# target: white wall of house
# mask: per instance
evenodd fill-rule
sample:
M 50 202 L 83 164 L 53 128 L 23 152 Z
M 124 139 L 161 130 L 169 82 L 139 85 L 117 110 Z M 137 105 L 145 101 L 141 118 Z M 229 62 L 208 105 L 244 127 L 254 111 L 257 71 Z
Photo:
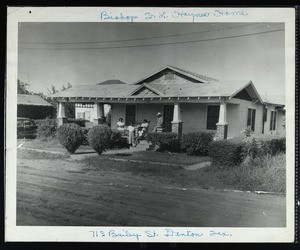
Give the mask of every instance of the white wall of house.
M 227 104 L 227 118 L 226 120 L 228 124 L 228 133 L 227 137 L 230 138 L 236 137 L 240 133 L 239 120 L 239 105 L 235 104 Z
M 202 131 L 206 130 L 206 114 L 207 106 L 208 105 L 204 104 L 183 103 L 182 105 L 181 103 L 181 119 L 183 122 L 183 133 Z
M 250 101 L 242 100 L 239 99 L 239 104 L 235 104 L 227 103 L 228 138 L 239 136 L 243 130 L 247 127 L 247 120 L 248 108 L 252 108 L 256 110 L 255 123 L 255 129 L 254 134 L 258 135 L 262 134 L 263 105 L 258 103 L 255 104 Z M 181 119 L 183 122 L 183 133 L 202 131 L 216 131 L 214 130 L 209 130 L 206 128 L 207 124 L 207 105 L 218 105 L 220 104 L 185 103 L 181 103 Z M 144 119 L 150 120 L 149 131 L 152 131 L 154 126 L 156 125 L 156 115 L 159 111 L 163 113 L 163 104 L 136 104 L 136 122 L 141 124 Z M 115 129 L 119 118 L 123 118 L 125 122 L 125 110 L 126 104 L 112 104 L 112 113 L 111 120 L 112 128 Z M 282 112 L 278 111 L 277 118 L 276 131 L 271 134 L 273 134 L 283 133 L 282 122 Z M 272 108 L 269 107 L 267 121 L 264 126 L 265 126 L 264 134 L 270 134 L 270 122 L 271 110 L 275 110 L 275 106 Z
M 279 110 L 276 111 L 277 113 L 276 119 L 276 123 L 275 130 L 270 130 L 271 115 L 271 111 L 275 111 L 275 106 L 276 105 L 269 105 L 271 104 L 267 105 L 267 120 L 264 125 L 265 133 L 267 135 L 280 135 L 285 133 L 285 131 L 282 125 L 283 117 L 283 112 Z
M 256 110 L 255 121 L 255 125 L 254 134 L 258 135 L 262 134 L 262 129 L 263 109 L 263 105 L 258 103 L 254 104 L 253 102 L 239 99 L 240 103 L 239 106 L 238 119 L 237 124 L 237 128 L 239 135 L 246 127 L 247 129 L 247 122 L 248 108 L 254 109 Z

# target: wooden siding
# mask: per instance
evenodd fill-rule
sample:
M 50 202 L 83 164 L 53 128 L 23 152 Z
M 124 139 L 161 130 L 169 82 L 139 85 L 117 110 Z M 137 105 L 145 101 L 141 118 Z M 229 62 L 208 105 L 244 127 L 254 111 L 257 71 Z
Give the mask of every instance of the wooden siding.
M 247 128 L 247 118 L 248 108 L 256 109 L 255 126 L 254 134 L 258 135 L 262 134 L 262 129 L 263 109 L 263 105 L 258 103 L 255 104 L 250 101 L 242 100 L 240 100 L 238 115 L 237 128 L 239 133 L 246 128 Z
M 228 138 L 232 138 L 238 136 L 240 132 L 239 123 L 239 105 L 233 104 L 227 104 L 227 115 L 226 120 L 228 124 Z
M 181 119 L 183 122 L 183 133 L 192 132 L 202 131 L 206 130 L 206 108 L 207 104 L 190 104 L 184 103 L 182 104 L 181 105 Z

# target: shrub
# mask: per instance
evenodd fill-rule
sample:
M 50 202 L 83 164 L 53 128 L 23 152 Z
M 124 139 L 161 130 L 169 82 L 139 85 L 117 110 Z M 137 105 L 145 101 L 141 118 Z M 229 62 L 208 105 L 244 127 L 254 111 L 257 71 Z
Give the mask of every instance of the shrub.
M 263 153 L 262 145 L 260 140 L 259 140 L 254 137 L 248 137 L 244 139 L 244 143 L 245 142 L 243 146 L 242 152 L 245 159 L 248 158 L 246 159 L 252 160 L 262 155 Z
M 180 143 L 177 137 L 178 136 L 177 133 L 168 132 L 164 132 L 158 133 L 153 132 L 151 133 L 147 133 L 147 135 L 146 140 L 151 143 L 152 143 L 152 147 L 159 146 L 158 151 L 165 151 L 176 152 L 180 152 Z
M 80 118 L 79 119 L 73 118 L 67 118 L 67 123 L 73 123 L 79 125 L 81 127 L 85 127 L 85 121 L 87 121 Z
M 265 155 L 269 154 L 271 155 L 275 155 L 279 153 L 285 153 L 286 151 L 286 138 L 284 137 L 280 138 L 276 138 L 268 140 L 263 140 L 261 141 L 262 153 Z
M 127 142 L 127 139 L 124 139 L 122 136 L 122 132 L 118 130 L 112 130 L 111 135 L 111 140 L 109 149 L 110 148 L 125 148 L 129 146 Z
M 100 155 L 108 148 L 111 146 L 111 140 L 112 132 L 110 128 L 108 126 L 104 125 L 98 125 L 93 127 L 92 127 L 88 133 L 88 141 L 90 146 Z
M 208 154 L 208 149 L 209 145 L 213 140 L 213 133 L 201 132 L 193 132 L 195 133 L 191 133 L 183 134 L 182 139 L 182 150 L 188 154 L 189 155 L 203 156 L 207 156 Z
M 250 137 L 252 132 L 251 127 L 252 126 L 248 126 L 248 127 L 244 129 L 241 133 L 244 138 Z
M 219 141 L 215 141 L 213 142 L 209 145 L 208 154 L 213 160 L 213 162 L 223 166 L 233 166 L 238 165 L 244 160 L 244 156 L 243 152 L 244 142 L 242 141 L 238 141 L 223 140 Z
M 58 128 L 57 133 L 57 137 L 60 143 L 61 144 L 71 153 L 75 153 L 75 152 L 82 144 L 84 140 L 84 134 L 80 126 L 72 123 L 70 124 L 66 123 L 68 124 L 64 124 Z
M 37 132 L 37 138 L 41 140 L 48 140 L 52 139 L 56 136 L 57 124 L 57 123 L 56 119 L 54 119 L 46 118 L 46 119 L 41 121 L 38 123 Z

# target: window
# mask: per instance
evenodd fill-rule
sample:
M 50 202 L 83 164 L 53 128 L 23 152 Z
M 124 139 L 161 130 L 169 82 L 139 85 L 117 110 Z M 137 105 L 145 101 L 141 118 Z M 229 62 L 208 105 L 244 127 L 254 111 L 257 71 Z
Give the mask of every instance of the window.
M 264 108 L 263 113 L 263 121 L 266 122 L 267 120 L 267 108 Z
M 211 106 L 207 106 L 207 129 L 217 130 L 216 122 L 217 123 L 219 119 L 219 112 L 220 106 L 214 105 L 209 105 Z
M 125 122 L 126 126 L 130 125 L 133 121 L 135 123 L 136 110 L 136 106 L 134 105 L 126 105 L 126 113 Z
M 247 121 L 247 127 L 251 127 L 251 131 L 254 131 L 255 129 L 255 120 L 256 110 L 254 109 L 248 108 Z
M 92 103 L 77 103 L 76 102 L 75 107 L 80 108 L 93 108 L 94 106 L 94 104 Z
M 275 111 L 271 111 L 270 127 L 270 131 L 272 131 L 276 129 L 276 124 L 277 112 Z

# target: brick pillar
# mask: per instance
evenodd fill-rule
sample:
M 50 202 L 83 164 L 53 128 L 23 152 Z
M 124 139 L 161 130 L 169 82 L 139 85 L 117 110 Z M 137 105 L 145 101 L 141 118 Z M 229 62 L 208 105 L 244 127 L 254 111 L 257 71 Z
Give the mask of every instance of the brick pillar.
M 183 125 L 183 122 L 181 121 L 173 121 L 171 122 L 172 124 L 172 131 L 173 133 L 177 133 L 180 138 L 182 134 Z
M 59 102 L 58 105 L 58 111 L 57 116 L 58 126 L 60 126 L 66 123 L 67 121 L 67 119 L 65 115 L 65 104 L 63 102 Z
M 219 120 L 217 124 L 216 123 L 217 127 L 216 138 L 218 140 L 227 139 L 228 125 L 227 121 L 226 123 L 227 111 L 227 106 L 225 101 L 223 99 L 220 104 L 219 116 Z
M 182 134 L 183 122 L 181 120 L 181 116 L 180 103 L 176 102 L 175 104 L 174 102 L 173 120 L 171 123 L 172 123 L 172 132 L 177 133 L 179 138 L 180 138 Z
M 218 125 L 217 123 L 217 126 L 216 139 L 219 140 L 227 139 L 228 128 L 228 124 L 222 125 Z

